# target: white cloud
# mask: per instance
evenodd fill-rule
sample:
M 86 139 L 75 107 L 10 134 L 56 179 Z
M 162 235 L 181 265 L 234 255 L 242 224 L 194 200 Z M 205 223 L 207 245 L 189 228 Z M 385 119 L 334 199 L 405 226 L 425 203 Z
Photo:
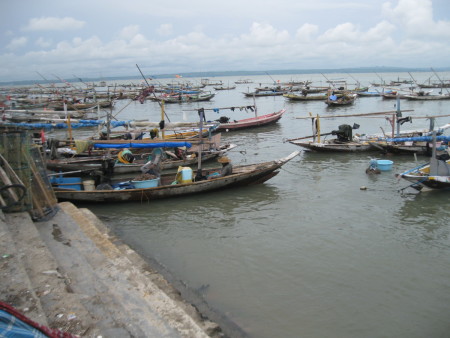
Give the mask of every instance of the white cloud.
M 412 66 L 446 65 L 446 56 L 450 55 L 449 32 L 450 21 L 438 21 L 433 19 L 432 4 L 430 0 L 385 0 L 384 5 L 374 0 L 367 0 L 363 5 L 356 1 L 334 2 L 321 0 L 307 5 L 302 3 L 283 0 L 284 8 L 270 17 L 267 8 L 250 12 L 240 9 L 239 20 L 228 26 L 235 14 L 233 6 L 223 5 L 220 17 L 215 17 L 208 7 L 201 8 L 200 13 L 180 4 L 176 13 L 184 15 L 182 20 L 166 9 L 163 16 L 157 14 L 169 5 L 157 4 L 162 10 L 153 10 L 145 15 L 133 8 L 133 13 L 140 16 L 132 17 L 125 6 L 120 10 L 121 20 L 106 22 L 96 28 L 97 21 L 81 21 L 57 16 L 30 20 L 27 33 L 21 39 L 12 25 L 6 25 L 3 31 L 12 33 L 0 48 L 0 60 L 4 65 L 8 59 L 12 66 L 0 71 L 13 78 L 36 69 L 61 74 L 79 74 L 81 68 L 85 74 L 102 72 L 112 74 L 135 73 L 134 64 L 151 67 L 153 73 L 218 70 L 302 68 L 341 67 L 347 66 L 356 67 L 377 65 Z M 46 33 L 43 29 L 83 28 L 87 23 L 96 32 L 86 36 L 86 29 L 76 35 L 68 31 Z M 205 17 L 211 18 L 215 25 L 209 24 Z M 115 16 L 105 14 L 105 20 Z M 369 19 L 368 13 L 374 14 Z M 447 17 L 440 12 L 440 17 Z M 39 31 L 37 36 L 33 31 Z
M 167 36 L 172 34 L 173 32 L 173 28 L 172 24 L 161 24 L 157 30 L 157 33 L 161 36 Z
M 124 39 L 129 40 L 133 39 L 138 33 L 139 35 L 139 30 L 140 30 L 138 25 L 130 25 L 125 27 L 120 31 L 119 37 Z
M 319 42 L 327 43 L 332 42 L 336 42 L 353 43 L 357 41 L 361 38 L 361 33 L 355 25 L 351 23 L 338 24 L 335 28 L 333 28 L 328 30 L 318 38 Z
M 426 37 L 433 38 L 450 38 L 450 22 L 446 21 L 439 21 L 435 22 L 433 19 L 433 9 L 431 0 L 399 0 L 397 6 L 395 6 L 390 2 L 383 3 L 382 10 L 383 14 L 395 24 L 401 27 L 407 37 L 412 38 L 422 38 Z
M 27 44 L 28 40 L 26 37 L 18 37 L 20 38 L 15 38 L 10 41 L 10 43 L 5 47 L 10 50 L 14 50 L 25 46 Z
M 392 33 L 394 33 L 396 29 L 396 27 L 392 24 L 386 21 L 381 21 L 383 22 L 378 23 L 375 27 L 371 28 L 366 32 L 362 35 L 362 40 L 367 41 L 377 41 L 384 40 L 391 37 Z
M 296 33 L 296 37 L 299 41 L 308 42 L 312 40 L 314 35 L 318 34 L 319 28 L 317 25 L 307 24 L 305 24 L 299 28 Z
M 36 40 L 35 44 L 40 47 L 43 48 L 47 48 L 51 46 L 52 42 L 52 40 L 47 38 L 41 37 L 40 37 Z
M 85 22 L 77 20 L 73 18 L 67 17 L 62 18 L 52 17 L 42 17 L 40 18 L 36 18 L 30 19 L 28 25 L 22 29 L 28 31 L 55 31 L 74 30 L 84 28 Z
M 249 34 L 243 34 L 240 38 L 244 44 L 248 43 L 249 45 L 256 46 L 271 46 L 274 44 L 280 44 L 285 42 L 289 40 L 290 36 L 288 31 L 284 30 L 280 31 L 273 27 L 272 25 L 255 22 L 251 26 Z

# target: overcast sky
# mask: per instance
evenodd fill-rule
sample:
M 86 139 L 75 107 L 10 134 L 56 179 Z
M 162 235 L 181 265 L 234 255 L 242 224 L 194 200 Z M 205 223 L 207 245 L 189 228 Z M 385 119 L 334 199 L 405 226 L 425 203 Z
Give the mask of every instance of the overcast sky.
M 42 79 L 38 73 L 49 79 L 81 77 L 138 76 L 137 63 L 146 75 L 206 71 L 297 69 L 312 69 L 383 66 L 422 67 L 450 67 L 450 0 L 295 0 L 158 0 L 79 0 L 75 1 L 53 0 L 1 0 L 0 22 L 1 28 L 0 81 Z

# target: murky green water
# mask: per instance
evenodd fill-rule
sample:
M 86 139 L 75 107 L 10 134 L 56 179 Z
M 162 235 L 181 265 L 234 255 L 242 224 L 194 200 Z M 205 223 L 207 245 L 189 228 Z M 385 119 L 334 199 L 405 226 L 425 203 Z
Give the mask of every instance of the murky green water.
M 416 165 L 413 156 L 390 157 L 394 162 L 394 170 L 373 176 L 364 174 L 370 159 L 380 154 L 321 154 L 304 152 L 283 168 L 279 175 L 262 185 L 141 204 L 92 205 L 88 207 L 99 216 L 127 243 L 145 256 L 154 259 L 170 274 L 172 279 L 183 284 L 212 308 L 238 325 L 247 336 L 256 337 L 448 337 L 450 330 L 450 227 L 449 192 L 400 194 L 398 190 L 409 184 L 399 180 L 393 175 Z M 380 98 L 359 98 L 353 107 L 329 110 L 323 102 L 291 103 L 280 97 L 256 98 L 260 115 L 286 108 L 287 112 L 277 124 L 257 130 L 223 134 L 223 141 L 239 144 L 237 149 L 229 154 L 234 163 L 250 163 L 283 157 L 300 148 L 282 140 L 311 134 L 311 121 L 295 119 L 310 113 L 320 115 L 360 113 L 395 110 L 394 101 L 384 101 Z M 184 115 L 191 120 L 197 119 L 196 112 L 182 112 L 182 109 L 213 108 L 250 105 L 254 102 L 242 94 L 249 85 L 240 85 L 234 91 L 219 91 L 212 102 L 188 105 L 167 105 L 167 112 L 172 121 L 181 121 Z M 322 120 L 322 132 L 331 131 L 343 123 L 360 123 L 360 133 L 381 132 L 380 127 L 390 131 L 389 123 L 382 118 L 335 118 Z M 412 116 L 439 115 L 450 114 L 449 101 L 411 102 L 402 100 L 401 109 L 413 109 Z M 156 103 L 147 102 L 143 105 L 133 103 L 118 118 L 149 118 L 158 121 L 160 112 Z M 426 119 L 413 119 L 413 123 L 403 125 L 403 130 L 429 126 Z M 363 83 L 380 80 L 371 74 L 352 75 Z M 320 75 L 276 77 L 282 81 L 293 79 L 320 79 Z M 207 119 L 215 119 L 223 115 L 230 115 L 230 111 L 207 112 Z M 231 116 L 236 119 L 252 116 L 238 109 Z M 414 74 L 416 80 L 427 79 L 431 74 Z M 449 122 L 448 118 L 437 118 L 436 125 L 442 125 Z M 382 74 L 385 79 L 396 80 L 397 74 Z M 258 77 L 255 82 L 270 82 L 270 78 Z M 222 78 L 225 84 L 234 82 L 237 78 Z M 328 79 L 347 76 L 329 74 Z M 427 159 L 418 157 L 420 163 Z

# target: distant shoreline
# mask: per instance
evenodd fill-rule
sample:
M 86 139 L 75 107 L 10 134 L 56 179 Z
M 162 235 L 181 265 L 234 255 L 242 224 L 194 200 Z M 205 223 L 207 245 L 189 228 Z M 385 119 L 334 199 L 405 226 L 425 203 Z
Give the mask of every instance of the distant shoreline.
M 348 68 L 326 69 L 299 69 L 277 70 L 247 71 L 225 71 L 185 72 L 169 74 L 157 74 L 145 75 L 154 79 L 174 78 L 178 74 L 182 74 L 182 78 L 202 78 L 226 76 L 244 76 L 267 75 L 268 73 L 271 75 L 296 74 L 345 73 L 390 73 L 413 72 L 428 72 L 432 71 L 431 68 L 412 68 L 390 67 L 361 67 L 359 68 Z M 136 75 L 131 76 L 114 76 L 106 77 L 84 78 L 82 82 L 93 82 L 118 80 L 141 79 L 143 77 Z M 49 84 L 50 84 L 56 81 L 34 80 L 9 81 L 0 82 L 0 86 L 15 85 Z M 450 71 L 450 67 L 443 67 L 439 68 L 434 68 L 435 71 L 440 72 Z M 64 80 L 71 83 L 80 82 L 80 78 L 72 78 Z

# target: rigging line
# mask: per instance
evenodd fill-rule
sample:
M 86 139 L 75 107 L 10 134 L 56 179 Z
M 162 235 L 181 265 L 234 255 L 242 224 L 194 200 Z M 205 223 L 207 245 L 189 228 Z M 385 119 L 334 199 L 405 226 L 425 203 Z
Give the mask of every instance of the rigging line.
M 247 105 L 243 106 L 236 106 L 232 107 L 214 108 L 204 108 L 204 110 L 214 111 L 218 109 L 234 109 L 245 108 L 252 107 L 256 108 L 256 106 L 254 105 Z M 181 110 L 184 111 L 198 111 L 198 109 L 184 109 L 186 110 Z
M 137 63 L 136 66 L 138 69 L 141 75 L 146 83 L 149 88 L 150 86 L 147 80 L 141 70 L 139 66 L 138 65 Z M 170 119 L 164 109 L 164 114 L 169 122 L 171 122 Z M 161 103 L 161 101 L 160 103 L 158 99 L 157 101 L 162 110 L 163 107 Z M 153 95 L 156 99 L 156 96 L 153 90 L 152 92 Z
M 446 89 L 446 91 L 450 94 L 449 90 L 447 88 L 444 84 L 440 77 L 438 75 L 434 70 L 432 67 L 431 69 L 436 76 L 439 80 L 441 82 L 441 86 Z

